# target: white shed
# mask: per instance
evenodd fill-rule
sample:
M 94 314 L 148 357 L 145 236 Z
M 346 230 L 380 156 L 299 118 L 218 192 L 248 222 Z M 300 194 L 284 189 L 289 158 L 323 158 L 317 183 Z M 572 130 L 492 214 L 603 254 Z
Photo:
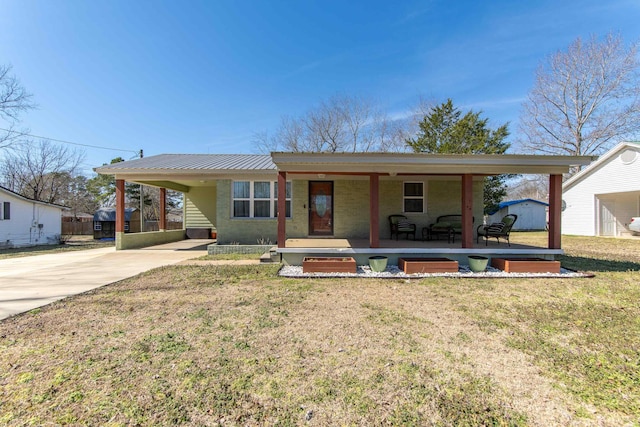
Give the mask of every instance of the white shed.
M 10 190 L 0 186 L 0 247 L 14 247 L 53 244 L 58 244 L 60 240 L 62 210 L 66 207 L 34 200 L 24 197 Z
M 631 217 L 640 216 L 640 144 L 636 143 L 626 142 L 619 144 L 582 171 L 576 174 L 563 185 L 563 200 L 562 229 L 564 234 L 596 236 L 623 236 L 632 234 L 628 227 Z
M 547 226 L 547 211 L 548 203 L 528 198 L 519 200 L 503 201 L 498 206 L 498 210 L 490 215 L 488 219 L 488 223 L 499 222 L 506 214 L 513 214 L 517 215 L 517 219 L 511 230 L 545 230 Z

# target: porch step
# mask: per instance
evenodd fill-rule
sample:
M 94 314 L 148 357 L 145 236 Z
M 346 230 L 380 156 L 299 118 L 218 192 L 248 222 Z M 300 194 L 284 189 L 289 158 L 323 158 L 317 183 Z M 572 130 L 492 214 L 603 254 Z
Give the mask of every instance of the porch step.
M 275 249 L 271 249 L 270 251 L 263 254 L 260 258 L 260 263 L 278 263 L 280 262 L 280 258 Z

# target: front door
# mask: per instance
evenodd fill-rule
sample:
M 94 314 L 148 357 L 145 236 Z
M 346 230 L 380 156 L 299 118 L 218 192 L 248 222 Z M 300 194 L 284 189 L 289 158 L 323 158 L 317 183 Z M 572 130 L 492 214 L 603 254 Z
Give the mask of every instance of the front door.
M 333 236 L 333 182 L 329 181 L 309 181 L 309 236 Z

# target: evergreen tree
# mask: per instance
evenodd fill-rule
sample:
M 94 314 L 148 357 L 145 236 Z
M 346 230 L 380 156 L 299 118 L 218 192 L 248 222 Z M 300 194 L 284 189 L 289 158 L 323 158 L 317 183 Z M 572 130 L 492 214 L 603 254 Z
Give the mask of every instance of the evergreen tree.
M 448 100 L 440 105 L 432 107 L 419 124 L 419 130 L 416 137 L 407 139 L 406 142 L 415 152 L 441 154 L 504 154 L 510 146 L 505 140 L 509 134 L 507 123 L 493 130 L 489 127 L 487 118 L 481 118 L 481 112 L 468 111 L 464 114 L 454 106 L 452 100 Z M 490 211 L 496 207 L 506 195 L 505 180 L 510 176 L 506 175 L 500 175 L 485 178 L 484 187 L 484 212 Z

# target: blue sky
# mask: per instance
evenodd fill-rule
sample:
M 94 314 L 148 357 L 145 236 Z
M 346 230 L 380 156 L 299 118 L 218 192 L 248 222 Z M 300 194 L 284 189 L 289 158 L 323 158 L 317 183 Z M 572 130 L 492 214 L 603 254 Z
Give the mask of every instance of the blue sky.
M 640 39 L 640 0 L 557 0 L 523 1 L 506 0 L 440 1 L 181 1 L 104 1 L 0 0 L 0 63 L 13 65 L 13 71 L 33 96 L 39 108 L 22 115 L 22 124 L 35 135 L 117 149 L 113 151 L 86 148 L 85 171 L 119 156 L 129 159 L 141 148 L 146 156 L 170 152 L 193 153 L 255 153 L 251 135 L 260 131 L 275 131 L 282 115 L 299 116 L 319 102 L 338 93 L 368 97 L 380 103 L 390 115 L 403 115 L 422 97 L 443 101 L 450 97 L 459 108 L 481 110 L 495 127 L 508 121 L 515 141 L 521 104 L 532 85 L 536 66 L 549 54 L 567 47 L 577 36 L 603 35 L 611 31 L 621 34 L 627 43 Z

